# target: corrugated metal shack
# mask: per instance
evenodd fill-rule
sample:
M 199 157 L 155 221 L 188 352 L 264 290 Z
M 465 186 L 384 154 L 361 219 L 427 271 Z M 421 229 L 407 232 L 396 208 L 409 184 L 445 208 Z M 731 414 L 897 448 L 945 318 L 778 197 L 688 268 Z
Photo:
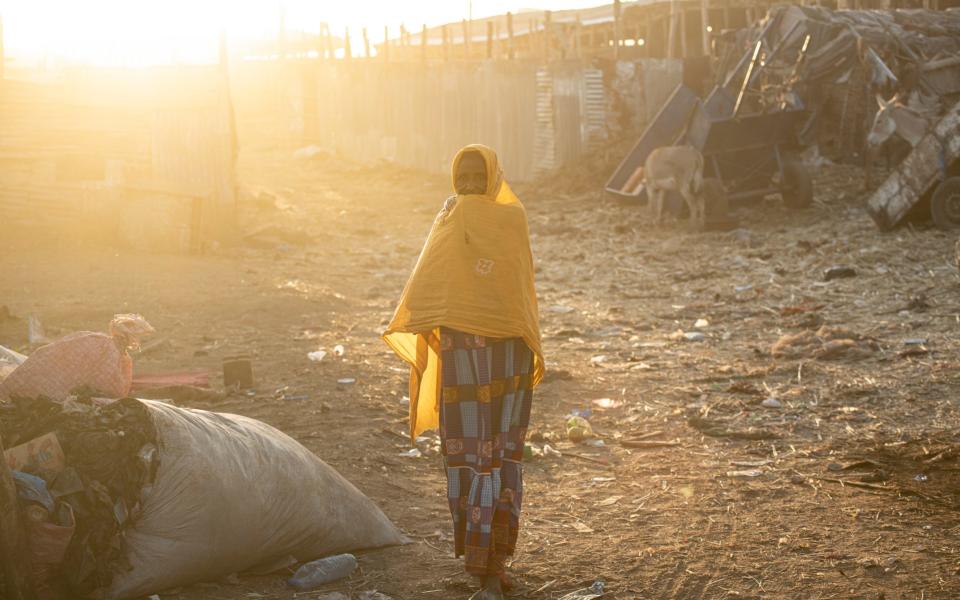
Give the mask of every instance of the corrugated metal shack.
M 236 205 L 234 162 L 236 149 L 227 79 L 220 67 L 174 67 L 143 69 L 77 69 L 48 74 L 45 81 L 28 80 L 25 75 L 9 72 L 0 82 L 0 207 L 3 229 L 10 234 L 40 229 L 77 238 L 93 238 L 152 249 L 196 251 L 208 240 L 227 241 L 233 234 Z

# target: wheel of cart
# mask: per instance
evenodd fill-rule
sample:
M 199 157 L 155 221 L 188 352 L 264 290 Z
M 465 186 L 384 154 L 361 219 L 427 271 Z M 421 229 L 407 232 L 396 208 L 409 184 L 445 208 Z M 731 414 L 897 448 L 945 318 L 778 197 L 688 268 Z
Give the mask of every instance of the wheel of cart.
M 955 230 L 960 229 L 960 176 L 946 177 L 936 188 L 931 198 L 931 214 L 934 224 L 938 227 L 945 230 Z

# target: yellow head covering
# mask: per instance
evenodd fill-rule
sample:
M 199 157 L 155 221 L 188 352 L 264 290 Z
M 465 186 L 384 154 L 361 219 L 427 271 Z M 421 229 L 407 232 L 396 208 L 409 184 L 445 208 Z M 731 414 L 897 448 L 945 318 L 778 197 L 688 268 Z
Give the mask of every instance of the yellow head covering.
M 534 271 L 525 209 L 504 179 L 496 153 L 489 147 L 476 144 L 462 148 L 451 165 L 454 184 L 460 162 L 466 152 L 477 152 L 485 159 L 488 189 L 481 195 L 458 195 L 452 208 L 441 212 L 436 219 L 416 265 L 406 285 L 392 321 L 383 336 L 384 341 L 403 359 L 411 365 L 410 388 L 410 432 L 413 439 L 425 430 L 438 428 L 441 381 L 439 327 L 446 327 L 467 333 L 496 338 L 522 338 L 535 355 L 533 385 L 539 384 L 545 371 L 540 339 L 538 309 L 534 284 Z

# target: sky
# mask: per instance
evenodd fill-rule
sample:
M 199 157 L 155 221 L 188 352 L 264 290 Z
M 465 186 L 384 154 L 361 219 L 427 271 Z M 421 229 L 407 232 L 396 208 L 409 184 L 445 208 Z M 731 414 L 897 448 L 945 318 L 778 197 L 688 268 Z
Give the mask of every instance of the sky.
M 396 34 L 401 24 L 416 32 L 424 25 L 436 25 L 466 18 L 471 4 L 469 0 L 141 0 L 0 0 L 0 16 L 3 20 L 4 45 L 7 56 L 21 60 L 46 56 L 51 62 L 70 62 L 120 66 L 185 62 L 212 62 L 216 59 L 219 31 L 226 30 L 229 39 L 263 39 L 276 36 L 283 11 L 288 30 L 318 31 L 321 22 L 328 22 L 336 35 L 349 26 L 353 36 L 364 27 L 370 28 L 374 39 L 380 39 L 385 24 Z M 604 4 L 606 0 L 472 0 L 472 15 L 476 18 L 525 10 L 558 10 L 589 7 Z

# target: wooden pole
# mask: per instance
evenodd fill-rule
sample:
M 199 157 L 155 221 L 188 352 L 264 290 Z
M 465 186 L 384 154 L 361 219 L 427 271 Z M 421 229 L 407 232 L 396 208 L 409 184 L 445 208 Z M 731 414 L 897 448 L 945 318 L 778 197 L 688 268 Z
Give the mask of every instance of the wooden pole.
M 225 30 L 221 28 L 219 35 L 219 66 L 224 74 L 228 73 L 228 58 L 227 35 Z
M 670 0 L 670 10 L 667 49 L 667 58 L 676 58 L 676 37 L 678 22 L 677 0 Z
M 688 27 L 687 10 L 683 7 L 680 12 L 680 29 L 681 51 L 681 57 L 686 59 L 689 55 L 688 46 Z
M 574 50 L 576 58 L 579 60 L 583 58 L 582 45 L 582 23 L 580 14 L 577 13 L 574 29 Z
M 614 56 L 615 60 L 619 60 L 621 53 L 622 27 L 622 8 L 620 0 L 614 0 L 613 8 L 614 14 L 613 44 L 614 46 Z
M 508 59 L 512 61 L 515 57 L 514 32 L 513 20 L 513 16 L 512 12 L 507 12 L 507 23 L 508 45 Z
M 471 56 L 470 35 L 470 23 L 467 19 L 463 19 L 462 23 L 463 35 L 464 58 L 468 60 Z
M 371 55 L 370 52 L 370 47 L 368 33 L 367 28 L 362 28 L 362 35 L 364 46 L 364 54 L 365 58 L 369 59 Z
M 494 55 L 494 56 L 498 58 L 502 56 L 503 45 L 501 39 L 501 32 L 499 19 L 495 21 L 495 27 Z
M 3 443 L 0 437 L 0 560 L 2 560 L 3 592 L 0 596 L 8 600 L 32 600 L 36 597 L 30 576 L 32 571 L 29 558 L 30 554 L 27 547 L 27 541 L 22 526 L 16 488 L 11 472 L 3 456 Z
M 278 40 L 277 40 L 279 59 L 283 62 L 287 57 L 286 31 L 285 22 L 285 7 L 281 4 L 279 11 L 279 19 Z
M 544 12 L 544 23 L 543 46 L 543 54 L 545 63 L 549 63 L 551 59 L 552 33 L 552 12 L 548 10 Z
M 390 47 L 389 28 L 385 24 L 384 29 L 384 40 L 383 51 L 384 55 L 383 57 L 385 62 L 389 62 L 390 58 Z
M 427 62 L 428 52 L 428 29 L 426 24 L 422 25 L 421 38 L 421 60 L 424 64 Z
M 448 26 L 446 24 L 442 26 L 443 48 L 443 57 L 444 61 L 449 61 L 450 55 L 450 42 Z
M 5 59 L 3 37 L 3 21 L 1 16 L 0 18 L 0 80 L 3 80 L 5 72 Z
M 352 54 L 351 39 L 349 27 L 345 28 L 344 49 L 344 59 L 348 61 L 352 59 Z
M 333 37 L 328 24 L 324 24 L 324 30 L 325 40 L 327 52 L 326 57 L 329 60 L 335 60 L 336 57 L 335 52 Z
M 494 50 L 493 48 L 494 40 L 493 36 L 494 34 L 494 24 L 492 20 L 487 21 L 487 37 L 486 58 L 489 60 L 493 58 L 493 54 Z
M 701 0 L 701 30 L 703 50 L 703 56 L 709 56 L 711 52 L 711 46 L 710 42 L 711 38 L 711 32 L 707 30 L 710 28 L 709 5 L 709 0 Z

